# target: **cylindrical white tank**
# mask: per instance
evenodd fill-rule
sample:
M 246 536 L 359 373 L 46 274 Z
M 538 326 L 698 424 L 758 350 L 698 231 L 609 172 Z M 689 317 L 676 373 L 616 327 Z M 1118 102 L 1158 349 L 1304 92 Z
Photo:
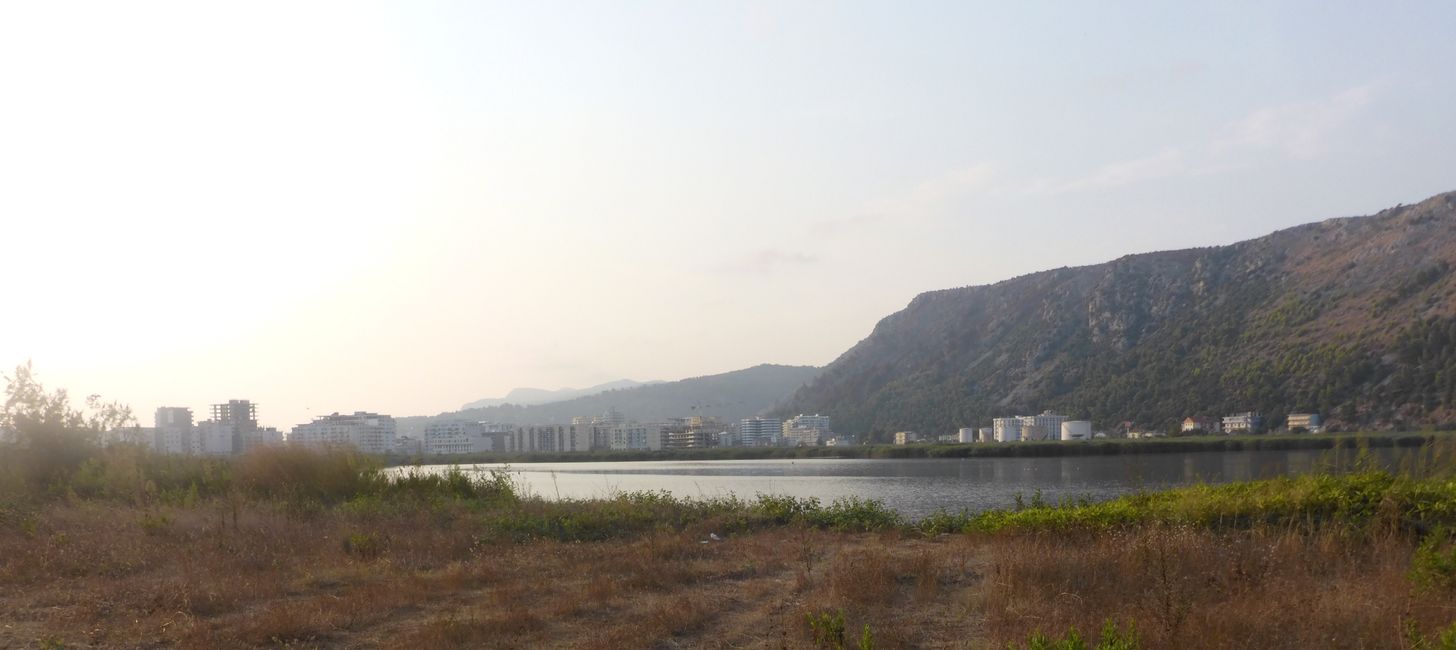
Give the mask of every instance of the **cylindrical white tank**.
M 1061 430 L 1061 440 L 1089 440 L 1092 436 L 1092 423 L 1089 421 L 1067 421 L 1062 423 Z
M 1021 440 L 1022 436 L 1022 427 L 1019 419 L 1013 417 L 1011 418 L 997 418 L 993 419 L 993 426 L 995 438 L 998 442 L 1016 442 Z
M 961 443 L 970 443 L 975 442 L 975 429 L 971 428 L 959 428 L 958 441 Z

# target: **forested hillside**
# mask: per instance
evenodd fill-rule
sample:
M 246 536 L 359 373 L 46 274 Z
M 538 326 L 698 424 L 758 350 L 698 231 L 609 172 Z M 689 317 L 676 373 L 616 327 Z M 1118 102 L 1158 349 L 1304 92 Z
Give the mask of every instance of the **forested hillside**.
M 1395 427 L 1456 423 L 1456 192 L 1366 217 L 1330 219 L 1228 246 L 1135 255 L 1093 266 L 1052 270 L 992 284 L 924 293 L 877 325 L 869 337 L 850 349 L 783 405 L 781 412 L 817 411 L 834 415 L 839 430 L 883 435 L 902 428 L 934 433 L 989 423 L 990 417 L 1052 409 L 1108 427 L 1124 420 L 1165 429 L 1188 415 L 1256 410 L 1278 423 L 1287 412 L 1311 410 L 1325 414 L 1334 427 Z

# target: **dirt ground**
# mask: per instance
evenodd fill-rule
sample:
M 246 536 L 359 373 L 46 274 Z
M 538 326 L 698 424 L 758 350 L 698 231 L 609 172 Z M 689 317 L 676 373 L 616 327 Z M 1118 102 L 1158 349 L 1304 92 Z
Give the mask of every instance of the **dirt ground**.
M 1155 530 L 1064 536 L 919 536 L 912 533 L 842 533 L 792 526 L 718 537 L 710 524 L 599 543 L 491 542 L 468 516 L 425 512 L 384 516 L 329 513 L 300 518 L 260 509 L 141 510 L 84 504 L 52 507 L 31 520 L 0 524 L 0 647 L 352 647 L 815 648 L 815 625 L 856 648 L 867 628 L 876 648 L 1004 648 L 1038 630 L 1060 633 L 1073 626 L 1091 638 L 1106 620 L 1136 624 L 1144 647 L 1412 647 L 1409 626 L 1427 637 L 1456 620 L 1456 601 L 1450 593 L 1421 591 L 1408 578 L 1413 546 L 1407 538 L 1359 539 L 1324 533 Z

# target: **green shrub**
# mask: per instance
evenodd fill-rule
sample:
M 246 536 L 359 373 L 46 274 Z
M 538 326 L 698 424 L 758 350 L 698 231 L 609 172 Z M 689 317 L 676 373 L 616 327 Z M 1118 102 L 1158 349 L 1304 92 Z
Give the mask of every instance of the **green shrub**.
M 370 561 L 378 558 L 384 551 L 387 544 L 387 540 L 373 533 L 356 533 L 347 534 L 341 541 L 342 548 L 345 553 L 361 560 Z
M 801 516 L 805 522 L 818 527 L 849 531 L 868 531 L 885 530 L 900 527 L 903 523 L 902 517 L 879 501 L 854 497 L 837 498 L 828 508 L 818 509 L 807 509 Z
M 816 614 L 811 613 L 805 615 L 816 648 L 839 650 L 844 649 L 845 633 L 845 621 L 842 612 L 823 612 Z
M 1409 575 L 1417 587 L 1423 590 L 1448 592 L 1456 590 L 1456 547 L 1448 530 L 1444 528 L 1440 528 L 1425 537 L 1414 554 Z
M 144 513 L 138 523 L 144 533 L 150 536 L 157 536 L 166 534 L 170 527 L 171 522 L 169 518 L 162 514 L 158 514 Z
M 1051 637 L 1038 630 L 1031 635 L 1023 647 L 1013 643 L 1008 646 L 1011 650 L 1023 648 L 1030 650 L 1088 650 L 1087 641 L 1082 638 L 1079 631 L 1073 626 L 1061 638 Z M 1129 622 L 1126 631 L 1121 630 L 1115 621 L 1109 619 L 1104 624 L 1097 644 L 1091 650 L 1137 650 L 1141 645 L 1133 622 Z
M 1433 637 L 1427 637 L 1421 633 L 1414 620 L 1406 620 L 1406 646 L 1411 650 L 1456 650 L 1456 623 L 1438 631 Z

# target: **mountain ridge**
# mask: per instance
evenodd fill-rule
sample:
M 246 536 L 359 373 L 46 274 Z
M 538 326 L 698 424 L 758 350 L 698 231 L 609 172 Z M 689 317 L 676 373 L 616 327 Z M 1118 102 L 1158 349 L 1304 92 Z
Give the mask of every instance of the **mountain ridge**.
M 528 387 L 512 388 L 503 398 L 483 398 L 462 405 L 460 410 L 465 410 L 510 404 L 523 405 L 535 405 L 568 400 L 611 390 L 631 388 L 662 383 L 667 383 L 659 380 L 640 382 L 628 379 L 619 379 L 580 389 L 567 387 L 553 390 Z
M 1367 217 L 1338 217 L 1292 227 L 1233 244 L 1126 255 L 1104 263 L 1047 270 L 988 284 L 927 291 L 878 322 L 868 336 L 830 363 L 816 380 L 795 393 L 777 412 L 815 411 L 833 414 L 845 430 L 882 436 L 899 429 L 942 431 L 987 424 L 991 417 L 1056 408 L 1108 427 L 1125 419 L 1165 429 L 1185 415 L 1261 409 L 1277 415 L 1296 409 L 1333 413 L 1336 425 L 1385 427 L 1443 423 L 1456 418 L 1456 361 L 1442 347 L 1456 331 L 1456 286 L 1450 270 L 1456 263 L 1456 193 L 1444 193 L 1416 204 L 1397 206 Z
M 434 416 L 410 416 L 396 419 L 401 434 L 416 435 L 430 420 L 455 418 L 522 425 L 531 424 L 568 424 L 573 417 L 600 415 L 611 407 L 631 419 L 646 422 L 659 422 L 671 417 L 686 417 L 696 415 L 714 416 L 729 422 L 767 412 L 819 373 L 819 367 L 760 364 L 748 368 L 717 374 L 686 378 L 681 380 L 612 390 L 562 401 L 531 405 L 508 404 L 441 413 Z

